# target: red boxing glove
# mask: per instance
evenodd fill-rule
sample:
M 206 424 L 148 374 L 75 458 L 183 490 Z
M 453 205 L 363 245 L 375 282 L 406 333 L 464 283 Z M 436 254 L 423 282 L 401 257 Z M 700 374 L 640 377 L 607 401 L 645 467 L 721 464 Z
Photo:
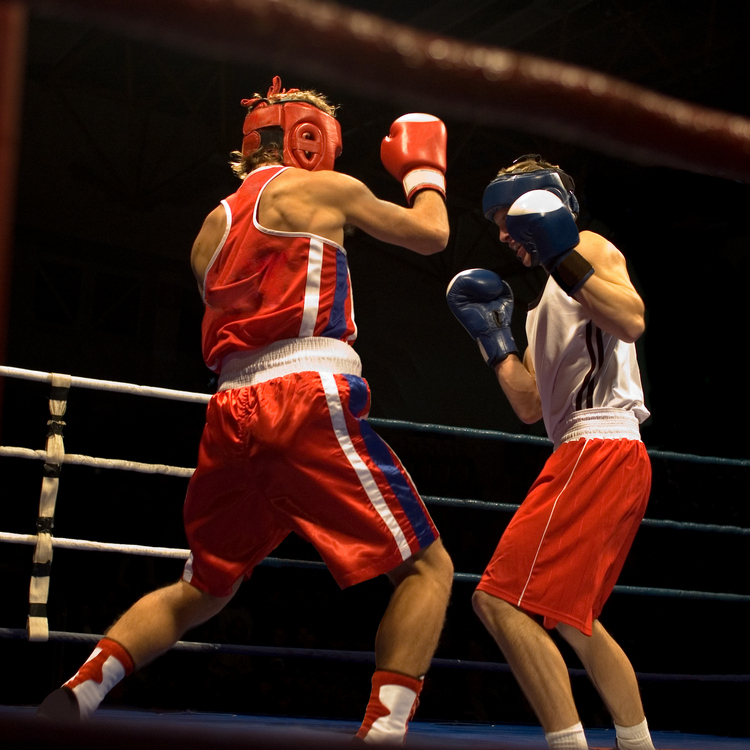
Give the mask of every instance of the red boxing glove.
M 432 115 L 417 113 L 402 116 L 392 124 L 389 135 L 383 139 L 381 146 L 381 161 L 389 173 L 403 184 L 407 199 L 410 205 L 414 195 L 421 189 L 433 189 L 439 191 L 445 198 L 445 182 L 447 133 L 443 122 Z

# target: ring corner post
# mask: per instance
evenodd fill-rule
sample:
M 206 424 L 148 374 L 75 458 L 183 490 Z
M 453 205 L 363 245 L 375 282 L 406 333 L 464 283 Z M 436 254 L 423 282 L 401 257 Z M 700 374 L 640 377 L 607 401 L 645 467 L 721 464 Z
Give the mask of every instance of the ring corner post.
M 27 6 L 21 2 L 0 2 L 0 363 L 6 363 L 8 337 L 10 298 L 10 277 L 12 270 L 13 225 L 15 212 L 16 176 L 20 138 L 20 130 L 27 27 Z M 2 413 L 3 380 L 0 380 L 0 418 Z

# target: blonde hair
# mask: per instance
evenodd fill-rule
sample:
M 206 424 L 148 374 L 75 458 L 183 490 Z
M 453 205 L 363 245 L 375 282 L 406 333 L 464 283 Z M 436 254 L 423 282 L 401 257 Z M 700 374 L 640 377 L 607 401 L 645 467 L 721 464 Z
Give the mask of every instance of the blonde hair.
M 270 94 L 265 97 L 255 94 L 252 101 L 252 105 L 248 107 L 248 113 L 262 101 L 272 104 L 279 104 L 285 102 L 301 102 L 311 104 L 331 116 L 335 118 L 338 107 L 330 103 L 326 96 L 313 90 L 298 90 L 292 89 L 288 91 L 283 91 L 276 94 Z

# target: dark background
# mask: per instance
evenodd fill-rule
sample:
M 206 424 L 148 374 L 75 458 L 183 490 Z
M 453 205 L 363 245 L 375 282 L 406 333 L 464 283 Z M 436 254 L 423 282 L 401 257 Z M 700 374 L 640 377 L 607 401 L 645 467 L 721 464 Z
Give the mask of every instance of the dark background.
M 408 101 L 371 99 L 366 93 L 310 80 L 287 59 L 265 67 L 194 55 L 79 22 L 34 13 L 30 23 L 18 187 L 8 364 L 19 367 L 210 393 L 214 384 L 200 357 L 201 303 L 188 265 L 190 246 L 206 214 L 238 185 L 227 165 L 228 153 L 240 145 L 244 98 L 266 90 L 276 73 L 287 87 L 318 88 L 339 104 L 345 149 L 336 167 L 363 180 L 380 197 L 402 202 L 401 189 L 379 163 L 379 144 L 393 120 L 411 109 Z M 542 435 L 541 426 L 523 427 L 514 416 L 472 342 L 445 307 L 444 288 L 455 273 L 469 267 L 491 267 L 509 281 L 516 295 L 514 334 L 524 344 L 523 310 L 541 288 L 541 272 L 524 270 L 502 247 L 480 210 L 482 191 L 497 170 L 522 153 L 539 152 L 574 175 L 582 208 L 580 226 L 602 232 L 622 249 L 648 309 L 648 328 L 638 347 L 651 417 L 642 431 L 649 449 L 747 459 L 746 279 L 750 257 L 747 184 L 622 160 L 537 134 L 481 125 L 437 111 L 449 129 L 448 206 L 452 229 L 448 249 L 426 259 L 358 233 L 347 240 L 364 372 L 373 390 L 372 417 Z M 582 65 L 694 103 L 747 115 L 750 104 L 744 34 L 750 14 L 747 3 L 599 2 L 400 2 L 347 3 L 438 33 Z M 360 718 L 367 698 L 370 667 L 304 660 L 170 654 L 115 689 L 110 702 L 149 707 Z M 390 591 L 382 579 L 341 593 L 326 573 L 261 568 L 221 616 L 188 638 L 235 643 L 371 650 L 375 628 Z M 602 618 L 642 673 L 748 674 L 747 604 L 615 595 Z M 185 480 L 65 466 L 60 484 L 55 533 L 61 537 L 185 547 L 180 515 Z M 66 414 L 65 447 L 71 452 L 193 467 L 203 419 L 203 407 L 74 389 Z M 417 434 L 381 429 L 425 494 L 518 503 L 548 454 L 548 448 Z M 56 551 L 49 608 L 51 629 L 100 633 L 138 596 L 179 576 L 179 562 Z M 622 577 L 622 584 L 747 594 L 747 543 L 742 536 L 642 529 Z M 649 517 L 748 526 L 748 468 L 657 459 Z M 654 728 L 747 735 L 747 684 L 643 681 L 646 714 Z M 419 718 L 464 721 L 535 721 L 511 676 L 435 668 Z M 0 702 L 35 704 L 76 669 L 89 647 L 0 641 L 0 657 L 17 677 L 0 682 Z M 508 519 L 507 513 L 436 508 L 432 512 L 460 572 L 480 573 Z M 1 444 L 43 449 L 48 415 L 47 386 L 6 379 Z M 0 529 L 34 534 L 41 470 L 39 462 L 3 459 Z M 458 583 L 438 657 L 502 660 L 470 611 L 471 585 Z M 24 628 L 32 548 L 0 545 L 0 571 L 6 592 L 0 627 Z M 609 723 L 587 681 L 574 679 L 585 724 Z M 315 558 L 314 550 L 291 538 L 277 556 Z

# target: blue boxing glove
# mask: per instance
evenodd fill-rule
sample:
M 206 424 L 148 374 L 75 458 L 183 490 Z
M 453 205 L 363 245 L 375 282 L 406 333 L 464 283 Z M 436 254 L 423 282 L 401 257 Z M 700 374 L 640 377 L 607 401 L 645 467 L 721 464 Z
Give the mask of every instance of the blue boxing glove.
M 549 272 L 555 269 L 579 242 L 579 234 L 572 213 L 554 193 L 544 190 L 533 190 L 520 196 L 509 208 L 506 219 L 506 227 L 508 232 L 515 241 L 523 244 L 528 253 Z
M 489 366 L 493 367 L 513 353 L 519 354 L 510 329 L 513 307 L 513 296 L 511 288 L 494 272 L 483 269 L 470 269 L 457 274 L 448 285 L 446 296 L 449 307 L 459 321 L 478 344 L 483 357 Z
M 541 264 L 570 296 L 576 293 L 594 272 L 593 268 L 575 249 L 580 239 L 573 215 L 556 194 L 545 190 L 532 190 L 520 196 L 509 208 L 506 219 L 506 230 L 515 241 L 521 243 L 532 258 L 532 265 Z

